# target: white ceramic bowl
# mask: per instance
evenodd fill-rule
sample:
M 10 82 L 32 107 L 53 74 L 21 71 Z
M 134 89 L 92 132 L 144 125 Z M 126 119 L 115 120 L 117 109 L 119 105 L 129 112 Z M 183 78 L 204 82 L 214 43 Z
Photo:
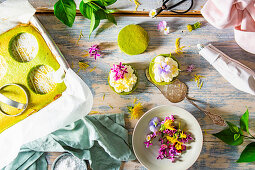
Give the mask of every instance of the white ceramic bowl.
M 134 128 L 132 143 L 133 141 L 133 148 L 136 156 L 140 163 L 144 166 L 150 170 L 182 170 L 187 169 L 193 165 L 198 158 L 200 154 L 202 148 L 203 142 L 203 137 L 201 128 L 195 117 L 190 113 L 182 108 L 171 105 L 166 105 L 162 106 L 158 106 L 148 111 L 141 117 L 136 125 L 135 130 Z M 146 149 L 144 142 L 147 135 L 150 132 L 148 128 L 149 121 L 154 117 L 159 117 L 162 121 L 166 117 L 172 115 L 176 118 L 176 121 L 181 123 L 181 127 L 184 131 L 189 133 L 195 139 L 191 143 L 187 144 L 187 148 L 186 152 L 182 154 L 180 159 L 172 163 L 171 160 L 165 159 L 161 160 L 157 160 L 158 152 L 160 145 L 158 141 L 153 141 L 153 145 Z

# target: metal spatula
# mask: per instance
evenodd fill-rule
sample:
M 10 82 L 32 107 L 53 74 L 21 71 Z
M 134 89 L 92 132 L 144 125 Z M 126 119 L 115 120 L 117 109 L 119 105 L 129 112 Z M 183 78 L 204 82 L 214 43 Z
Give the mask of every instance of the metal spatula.
M 153 83 L 149 75 L 148 69 L 146 69 L 146 76 L 148 80 L 158 88 L 161 92 L 169 101 L 173 103 L 177 103 L 182 101 L 185 99 L 186 99 L 193 105 L 201 111 L 205 113 L 211 119 L 214 124 L 222 126 L 226 126 L 226 124 L 224 120 L 221 116 L 214 114 L 200 107 L 193 102 L 192 99 L 187 96 L 187 93 L 188 89 L 186 84 L 177 79 L 172 84 L 166 85 L 158 85 Z

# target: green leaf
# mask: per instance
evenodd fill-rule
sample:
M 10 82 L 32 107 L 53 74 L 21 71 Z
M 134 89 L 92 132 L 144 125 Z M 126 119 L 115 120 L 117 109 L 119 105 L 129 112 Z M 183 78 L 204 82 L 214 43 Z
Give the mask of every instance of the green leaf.
M 93 0 L 82 0 L 84 3 L 88 3 L 92 1 Z
M 251 142 L 253 143 L 248 144 L 241 154 L 239 160 L 238 158 L 237 163 L 250 162 L 251 162 L 255 161 L 255 142 Z
M 81 0 L 79 7 L 81 14 L 86 18 L 91 19 L 91 16 L 94 11 L 93 8 L 86 3 L 85 3 L 82 1 Z
M 233 133 L 239 133 L 239 128 L 234 124 L 230 122 L 226 121 L 230 129 Z
M 109 14 L 112 13 L 116 12 L 118 10 L 110 9 L 106 9 L 105 12 Z
M 75 0 L 59 0 L 59 1 L 55 3 L 54 8 L 54 15 L 62 22 L 66 25 L 70 27 L 72 27 L 73 24 L 75 19 L 76 13 L 76 5 L 74 1 Z
M 96 14 L 92 13 L 91 18 L 90 31 L 89 38 L 91 34 L 96 28 L 97 28 L 100 22 L 100 20 L 96 19 L 95 15 Z
M 99 0 L 105 5 L 103 6 L 108 6 L 113 4 L 118 0 Z
M 215 134 L 213 134 L 213 135 L 221 140 L 227 144 L 237 146 L 235 145 L 239 145 L 243 143 L 243 136 L 241 136 L 242 135 L 242 131 L 240 131 L 240 135 L 240 137 L 235 140 L 234 135 L 237 133 L 233 133 L 230 129 L 231 128 L 227 128 L 223 130 L 222 131 Z
M 240 134 L 234 134 L 234 140 L 236 141 L 240 136 Z
M 107 14 L 107 17 L 108 21 L 109 21 L 115 24 L 116 26 L 117 24 L 117 23 L 114 16 L 111 14 Z
M 242 116 L 240 120 L 240 128 L 244 131 L 249 132 L 249 113 L 248 108 L 246 111 Z

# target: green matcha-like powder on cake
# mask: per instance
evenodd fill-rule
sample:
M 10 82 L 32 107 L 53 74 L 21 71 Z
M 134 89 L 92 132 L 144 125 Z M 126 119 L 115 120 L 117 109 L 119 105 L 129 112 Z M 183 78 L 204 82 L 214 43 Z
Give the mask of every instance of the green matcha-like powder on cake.
M 149 39 L 148 34 L 141 26 L 137 25 L 129 25 L 125 27 L 119 32 L 118 39 L 118 45 L 121 50 L 127 54 L 132 55 L 137 55 L 143 53 L 147 48 L 149 43 Z

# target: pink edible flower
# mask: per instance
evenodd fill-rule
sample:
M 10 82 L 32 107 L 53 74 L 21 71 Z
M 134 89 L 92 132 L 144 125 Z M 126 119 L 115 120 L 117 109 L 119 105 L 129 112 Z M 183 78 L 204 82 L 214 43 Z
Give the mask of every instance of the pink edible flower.
M 188 72 L 192 72 L 195 68 L 195 65 L 192 64 L 188 66 L 186 71 Z
M 114 78 L 115 82 L 116 81 L 120 79 L 123 79 L 126 72 L 127 73 L 128 73 L 127 68 L 123 65 L 122 65 L 121 61 L 119 65 L 117 65 L 113 64 L 113 68 L 111 68 L 112 72 L 114 72 L 115 73 Z
M 167 25 L 166 21 L 160 21 L 158 25 L 158 30 L 160 31 L 164 31 L 165 36 L 167 34 L 169 34 L 169 27 L 167 27 Z
M 94 57 L 96 61 L 97 57 L 100 57 L 102 55 L 100 54 L 99 53 L 100 48 L 99 45 L 95 44 L 96 45 L 92 45 L 89 49 L 90 58 L 91 57 L 95 56 Z

